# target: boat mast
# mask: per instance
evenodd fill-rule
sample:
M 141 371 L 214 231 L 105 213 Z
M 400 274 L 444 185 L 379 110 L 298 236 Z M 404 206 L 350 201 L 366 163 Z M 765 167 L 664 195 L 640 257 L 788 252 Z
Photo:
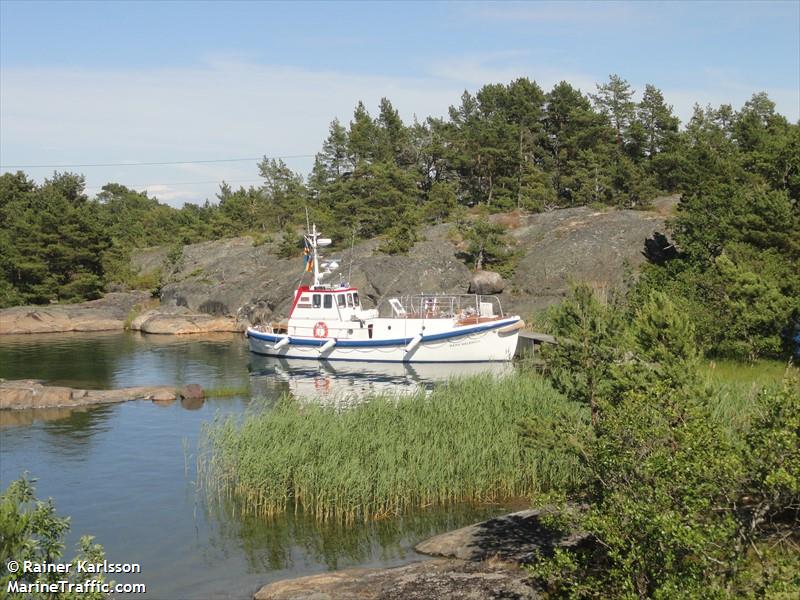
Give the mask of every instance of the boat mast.
M 318 242 L 318 234 L 316 228 L 316 223 L 312 227 L 312 231 L 311 235 L 312 241 L 312 250 L 313 272 L 313 282 L 314 287 L 319 286 L 320 282 L 319 268 L 318 257 Z
M 308 233 L 304 235 L 307 246 L 310 247 L 311 253 L 310 260 L 312 261 L 313 273 L 313 287 L 318 287 L 320 284 L 321 275 L 319 270 L 318 243 L 319 234 L 316 228 L 316 224 L 313 224 L 309 229 Z

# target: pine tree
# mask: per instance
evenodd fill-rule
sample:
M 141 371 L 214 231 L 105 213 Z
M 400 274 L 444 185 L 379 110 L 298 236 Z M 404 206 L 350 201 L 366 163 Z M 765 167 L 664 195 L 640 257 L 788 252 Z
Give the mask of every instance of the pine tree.
M 354 112 L 354 116 L 351 122 L 347 136 L 347 147 L 349 159 L 354 170 L 363 163 L 371 163 L 381 160 L 381 147 L 380 132 L 376 124 L 364 106 L 363 102 L 359 101 Z
M 673 145 L 678 132 L 679 119 L 672 114 L 672 107 L 667 105 L 660 90 L 647 83 L 642 99 L 637 108 L 636 115 L 645 135 L 645 156 L 652 161 L 661 152 L 669 150 Z
M 629 83 L 615 74 L 611 74 L 608 83 L 597 85 L 597 93 L 592 98 L 598 111 L 608 118 L 616 133 L 616 143 L 620 150 L 624 147 L 628 134 L 628 129 L 635 116 L 635 104 L 632 98 L 635 92 L 631 88 Z
M 259 165 L 259 174 L 265 181 L 260 190 L 263 195 L 270 220 L 270 228 L 274 230 L 283 230 L 290 222 L 299 220 L 301 211 L 307 197 L 307 190 L 304 184 L 302 176 L 291 171 L 281 159 L 265 159 Z

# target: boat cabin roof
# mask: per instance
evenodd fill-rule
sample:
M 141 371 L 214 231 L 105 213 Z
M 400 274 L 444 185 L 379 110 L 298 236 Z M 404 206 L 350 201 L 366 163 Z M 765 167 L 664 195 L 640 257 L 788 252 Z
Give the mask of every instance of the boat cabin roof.
M 320 298 L 323 295 L 350 295 L 349 299 L 345 303 L 345 299 L 341 298 L 338 302 L 341 308 L 356 308 L 360 307 L 358 296 L 358 289 L 353 287 L 310 286 L 301 286 L 297 288 L 292 307 L 289 314 L 291 319 L 296 309 L 318 309 L 322 308 Z M 313 300 L 308 296 L 317 296 L 315 301 L 319 305 L 313 305 L 307 304 Z M 333 302 L 326 301 L 332 306 Z M 300 303 L 302 299 L 305 303 Z
M 343 287 L 321 286 L 301 286 L 297 288 L 296 295 L 304 292 L 325 293 L 357 292 L 359 289 L 352 287 Z

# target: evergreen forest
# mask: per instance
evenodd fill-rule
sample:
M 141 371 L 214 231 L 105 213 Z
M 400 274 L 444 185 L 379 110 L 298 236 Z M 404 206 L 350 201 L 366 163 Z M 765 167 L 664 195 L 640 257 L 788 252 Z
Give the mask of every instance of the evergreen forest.
M 742 106 L 696 106 L 689 122 L 682 125 L 658 88 L 651 84 L 638 91 L 616 74 L 587 94 L 563 81 L 547 92 L 529 78 L 483 86 L 475 95 L 465 91 L 445 117 L 404 122 L 389 99 L 383 99 L 374 115 L 359 101 L 348 124 L 334 118 L 307 178 L 290 170 L 282 160 L 265 157 L 257 166 L 263 184 L 235 189 L 223 182 L 215 200 L 175 208 L 119 183 L 107 183 L 95 197 L 88 197 L 82 174 L 58 171 L 39 184 L 23 171 L 0 175 L 0 307 L 78 301 L 100 297 L 109 287 L 153 287 L 130 270 L 130 253 L 138 247 L 176 245 L 248 234 L 281 241 L 282 253 L 296 253 L 297 228 L 305 222 L 304 206 L 329 235 L 341 243 L 380 236 L 382 253 L 406 253 L 420 237 L 423 225 L 444 222 L 460 223 L 466 238 L 490 240 L 503 234 L 471 216 L 510 211 L 538 212 L 583 205 L 644 210 L 657 195 L 679 193 L 682 199 L 669 222 L 670 245 L 650 262 L 628 296 L 633 305 L 661 290 L 695 323 L 698 343 L 708 354 L 750 359 L 783 356 L 792 349 L 800 317 L 800 126 L 787 120 L 765 93 L 756 93 Z

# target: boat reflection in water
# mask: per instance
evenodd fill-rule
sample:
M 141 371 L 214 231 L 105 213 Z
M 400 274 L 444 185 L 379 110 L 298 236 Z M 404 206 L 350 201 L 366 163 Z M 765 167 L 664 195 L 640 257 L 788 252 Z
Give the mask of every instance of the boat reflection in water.
M 454 378 L 486 374 L 498 377 L 503 377 L 513 372 L 514 366 L 509 362 L 467 363 L 372 363 L 336 362 L 270 357 L 251 354 L 250 369 L 251 393 L 255 396 L 269 396 L 268 392 L 274 392 L 276 378 L 285 382 L 286 390 L 299 400 L 339 407 L 353 406 L 368 396 L 379 394 L 413 394 L 421 389 L 430 391 L 435 384 Z

